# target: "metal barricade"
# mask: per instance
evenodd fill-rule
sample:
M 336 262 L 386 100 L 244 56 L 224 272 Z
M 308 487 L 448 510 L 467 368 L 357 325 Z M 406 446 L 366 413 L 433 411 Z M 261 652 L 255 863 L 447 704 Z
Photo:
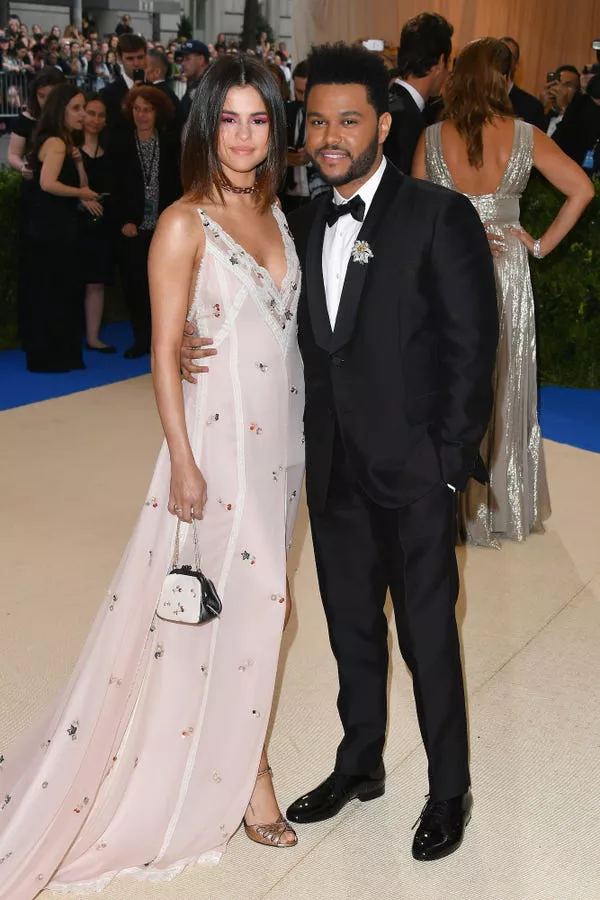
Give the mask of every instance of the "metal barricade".
M 115 79 L 106 75 L 82 74 L 67 76 L 67 80 L 71 83 L 75 85 L 87 96 L 91 94 L 99 93 Z
M 25 72 L 0 71 L 0 118 L 5 119 L 16 118 L 27 107 L 29 75 Z

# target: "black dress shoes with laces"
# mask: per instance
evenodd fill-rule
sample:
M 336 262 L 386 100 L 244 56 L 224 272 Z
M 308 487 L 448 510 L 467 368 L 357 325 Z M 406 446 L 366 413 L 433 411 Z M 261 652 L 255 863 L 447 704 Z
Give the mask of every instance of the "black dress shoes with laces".
M 364 802 L 374 799 L 383 795 L 385 791 L 385 769 L 382 762 L 373 773 L 366 775 L 347 775 L 337 772 L 332 773 L 323 783 L 291 804 L 286 813 L 287 819 L 300 824 L 306 824 L 328 819 L 340 812 L 347 803 L 354 799 Z
M 463 839 L 465 827 L 470 821 L 473 802 L 471 791 L 448 800 L 436 800 L 428 798 L 420 817 L 419 825 L 412 845 L 412 855 L 416 860 L 425 861 L 437 860 L 449 855 L 459 848 Z

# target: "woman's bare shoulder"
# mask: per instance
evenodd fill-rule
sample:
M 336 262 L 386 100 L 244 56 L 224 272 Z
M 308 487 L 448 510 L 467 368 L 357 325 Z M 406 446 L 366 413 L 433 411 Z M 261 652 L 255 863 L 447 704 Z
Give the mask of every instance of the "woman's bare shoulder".
M 194 236 L 203 235 L 203 230 L 202 223 L 197 206 L 184 198 L 181 198 L 169 206 L 161 215 L 159 219 L 159 227 L 164 232 L 170 232 L 179 237 L 188 239 Z
M 54 136 L 52 137 L 48 137 L 43 143 L 40 149 L 40 155 L 50 152 L 66 154 L 66 143 L 59 137 Z

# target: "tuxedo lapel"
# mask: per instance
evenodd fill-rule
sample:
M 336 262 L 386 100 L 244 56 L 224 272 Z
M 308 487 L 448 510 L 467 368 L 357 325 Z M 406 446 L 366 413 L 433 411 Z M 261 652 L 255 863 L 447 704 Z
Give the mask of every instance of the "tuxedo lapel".
M 402 175 L 389 162 L 356 241 L 368 243 L 374 257 L 365 263 L 354 261 L 351 254 L 348 266 L 333 334 L 328 347 L 330 353 L 335 353 L 351 340 L 355 325 L 359 306 L 369 269 L 376 262 L 377 250 L 377 234 L 388 209 L 394 199 L 402 181 Z M 325 308 L 325 299 L 322 304 Z
M 326 223 L 326 212 L 329 199 L 328 195 L 318 202 L 319 204 L 308 237 L 304 275 L 309 312 L 315 342 L 323 349 L 329 352 L 332 334 L 329 316 L 327 309 L 322 260 L 324 238 Z

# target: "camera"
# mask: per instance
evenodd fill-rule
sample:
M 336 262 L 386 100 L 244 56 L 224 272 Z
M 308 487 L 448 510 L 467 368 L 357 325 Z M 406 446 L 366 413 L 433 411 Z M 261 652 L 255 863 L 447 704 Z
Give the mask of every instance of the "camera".
M 362 45 L 368 50 L 372 52 L 383 52 L 385 48 L 384 41 L 379 39 L 370 39 L 362 41 Z
M 556 72 L 552 71 L 547 73 L 547 83 L 549 84 L 553 83 L 561 81 L 560 80 L 559 76 Z
M 145 70 L 142 68 L 137 68 L 133 70 L 132 77 L 134 82 L 140 82 L 144 83 L 145 79 Z

